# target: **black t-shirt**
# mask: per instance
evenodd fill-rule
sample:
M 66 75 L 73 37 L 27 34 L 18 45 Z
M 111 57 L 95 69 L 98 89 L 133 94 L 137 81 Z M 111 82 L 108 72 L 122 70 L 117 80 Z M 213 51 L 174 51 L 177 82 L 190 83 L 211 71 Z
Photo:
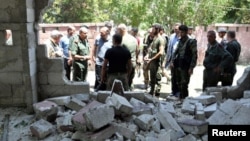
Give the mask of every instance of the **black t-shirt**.
M 127 48 L 120 46 L 115 46 L 117 47 L 113 47 L 107 50 L 105 54 L 105 59 L 109 60 L 108 61 L 109 66 L 108 68 L 108 72 L 111 73 L 117 73 L 119 72 L 124 73 L 128 70 L 126 69 L 128 60 L 132 59 L 131 58 L 131 54 Z

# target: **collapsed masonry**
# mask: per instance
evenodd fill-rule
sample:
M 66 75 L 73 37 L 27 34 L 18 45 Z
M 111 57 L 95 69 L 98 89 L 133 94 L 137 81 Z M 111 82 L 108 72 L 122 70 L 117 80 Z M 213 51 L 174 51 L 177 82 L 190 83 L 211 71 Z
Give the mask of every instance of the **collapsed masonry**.
M 239 124 L 246 125 L 250 124 L 250 118 L 249 114 L 250 110 L 250 67 L 248 67 L 238 82 L 237 86 L 233 87 L 212 87 L 207 89 L 204 93 L 197 97 L 187 97 L 181 105 L 174 101 L 169 100 L 163 101 L 142 92 L 124 91 L 120 81 L 115 81 L 112 91 L 100 91 L 96 93 L 86 94 L 77 94 L 69 96 L 57 97 L 47 99 L 33 105 L 35 113 L 36 119 L 30 126 L 30 131 L 35 138 L 41 139 L 45 139 L 52 134 L 59 134 L 59 140 L 99 141 L 108 140 L 112 140 L 121 141 L 125 140 L 148 141 L 198 141 L 208 141 L 207 129 L 209 124 L 214 125 L 221 124 L 219 125 Z

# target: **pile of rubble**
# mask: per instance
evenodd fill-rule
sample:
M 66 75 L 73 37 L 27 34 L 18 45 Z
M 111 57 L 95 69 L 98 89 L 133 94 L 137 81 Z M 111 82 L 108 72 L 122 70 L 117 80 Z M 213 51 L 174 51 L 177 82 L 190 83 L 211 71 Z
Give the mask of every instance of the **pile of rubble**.
M 166 101 L 162 101 L 157 98 L 139 91 L 124 91 L 120 81 L 115 80 L 112 91 L 104 91 L 94 92 L 90 94 L 77 94 L 68 96 L 49 98 L 33 105 L 36 119 L 30 126 L 30 131 L 33 136 L 38 139 L 45 139 L 55 134 L 59 134 L 60 136 L 52 140 L 68 141 L 72 140 L 81 141 L 139 141 L 208 141 L 208 125 L 228 125 L 233 124 L 250 125 L 250 119 L 249 115 L 250 109 L 250 93 L 249 89 L 250 73 L 248 72 L 243 74 L 239 84 L 234 87 L 215 87 L 207 88 L 206 92 L 197 97 L 188 97 L 180 104 L 170 99 Z M 236 99 L 231 98 L 232 91 L 242 92 L 241 96 Z M 250 71 L 250 69 L 245 70 Z

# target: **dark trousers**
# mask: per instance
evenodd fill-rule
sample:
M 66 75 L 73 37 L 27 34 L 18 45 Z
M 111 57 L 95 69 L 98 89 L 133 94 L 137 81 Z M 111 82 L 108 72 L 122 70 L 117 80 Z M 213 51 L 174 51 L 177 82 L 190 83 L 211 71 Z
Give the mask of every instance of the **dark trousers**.
M 64 58 L 64 62 L 65 76 L 66 76 L 68 80 L 70 80 L 71 66 L 72 65 L 68 65 L 68 59 L 66 58 Z
M 204 92 L 206 88 L 209 87 L 215 87 L 217 86 L 219 81 L 220 81 L 220 73 L 216 72 L 215 73 L 213 69 L 209 69 L 208 71 L 208 69 L 204 69 L 203 74 L 203 90 Z
M 102 66 L 100 65 L 95 65 L 95 82 L 94 89 L 96 89 L 101 83 L 101 76 Z
M 179 93 L 179 90 L 177 82 L 177 69 L 174 67 L 172 67 L 171 70 L 171 86 L 172 94 L 175 96 L 177 96 L 177 93 Z
M 177 68 L 177 75 L 176 75 L 178 87 L 180 91 L 180 95 L 179 98 L 181 99 L 185 99 L 189 94 L 188 89 L 188 85 L 190 80 L 190 76 L 188 72 L 188 70 L 184 70 L 184 69 Z

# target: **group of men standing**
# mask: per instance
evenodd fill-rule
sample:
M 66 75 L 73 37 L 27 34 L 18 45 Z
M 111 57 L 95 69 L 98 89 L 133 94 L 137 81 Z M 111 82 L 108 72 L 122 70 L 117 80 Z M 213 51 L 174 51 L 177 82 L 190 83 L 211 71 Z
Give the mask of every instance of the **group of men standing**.
M 92 60 L 95 64 L 95 74 L 96 78 L 94 88 L 96 91 L 101 90 L 110 90 L 115 79 L 121 80 L 125 90 L 133 90 L 133 79 L 135 75 L 135 71 L 136 65 L 142 63 L 139 61 L 140 45 L 140 40 L 136 37 L 137 29 L 132 30 L 132 36 L 128 31 L 126 24 L 118 24 L 115 34 L 111 32 L 111 26 L 109 22 L 105 26 L 100 29 L 100 33 L 96 38 L 93 47 L 91 48 L 87 37 L 88 31 L 88 27 L 81 27 L 78 34 L 75 34 L 75 27 L 69 26 L 67 31 L 67 35 L 62 37 L 58 31 L 52 31 L 50 40 L 47 43 L 48 57 L 63 57 L 66 76 L 70 81 L 71 66 L 73 66 L 73 81 L 85 81 L 87 75 L 88 67 Z M 143 41 L 144 45 L 142 50 L 143 60 L 143 72 L 145 88 L 150 88 L 149 94 L 159 96 L 161 87 L 160 81 L 162 76 L 164 76 L 171 80 L 171 84 L 172 96 L 176 97 L 182 100 L 189 95 L 188 90 L 189 81 L 197 62 L 197 41 L 190 31 L 190 28 L 185 25 L 177 24 L 174 27 L 173 32 L 169 37 L 164 34 L 164 29 L 161 24 L 156 23 L 151 26 Z M 236 62 L 238 61 L 241 50 L 241 44 L 235 39 L 235 31 L 227 31 L 223 28 L 220 28 L 218 32 L 220 37 L 222 39 L 220 43 L 216 40 L 216 32 L 212 30 L 207 32 L 207 37 L 208 43 L 203 64 L 205 68 L 203 74 L 203 92 L 208 87 L 217 86 L 220 80 L 223 86 L 231 86 L 236 72 Z M 171 78 L 166 75 L 166 69 L 170 69 L 171 74 Z
M 150 28 L 147 36 L 145 36 L 144 41 L 145 46 L 143 50 L 144 62 L 144 77 L 145 87 L 149 83 L 148 74 L 148 63 L 151 67 L 150 72 L 150 85 L 151 89 L 149 93 L 158 96 L 159 89 L 153 94 L 155 84 L 159 84 L 160 79 L 157 79 L 157 75 L 160 74 L 159 67 L 161 65 L 165 67 L 165 69 L 170 69 L 171 75 L 171 88 L 172 92 L 170 96 L 172 96 L 182 100 L 189 95 L 188 88 L 190 78 L 197 63 L 197 41 L 190 31 L 192 28 L 179 24 L 174 25 L 173 33 L 164 41 L 164 36 L 161 36 L 161 40 L 157 43 L 158 49 L 154 51 L 152 51 L 159 36 L 155 33 L 155 29 L 162 28 L 158 25 L 154 28 Z M 203 63 L 204 67 L 203 78 L 203 91 L 205 91 L 207 87 L 213 87 L 218 85 L 218 82 L 221 82 L 222 86 L 232 86 L 234 76 L 236 72 L 236 62 L 238 61 L 241 50 L 241 46 L 239 42 L 235 39 L 235 31 L 229 31 L 227 32 L 225 28 L 219 28 L 218 33 L 220 38 L 222 38 L 220 44 L 216 38 L 216 32 L 212 30 L 208 31 L 207 34 L 208 45 L 206 50 L 205 57 Z M 149 55 L 151 51 L 155 54 L 153 58 L 163 59 L 163 61 L 159 61 L 164 63 L 157 66 L 155 62 L 147 61 L 147 54 Z M 162 47 L 164 43 L 166 46 L 162 53 Z M 163 56 L 165 57 L 158 57 Z

